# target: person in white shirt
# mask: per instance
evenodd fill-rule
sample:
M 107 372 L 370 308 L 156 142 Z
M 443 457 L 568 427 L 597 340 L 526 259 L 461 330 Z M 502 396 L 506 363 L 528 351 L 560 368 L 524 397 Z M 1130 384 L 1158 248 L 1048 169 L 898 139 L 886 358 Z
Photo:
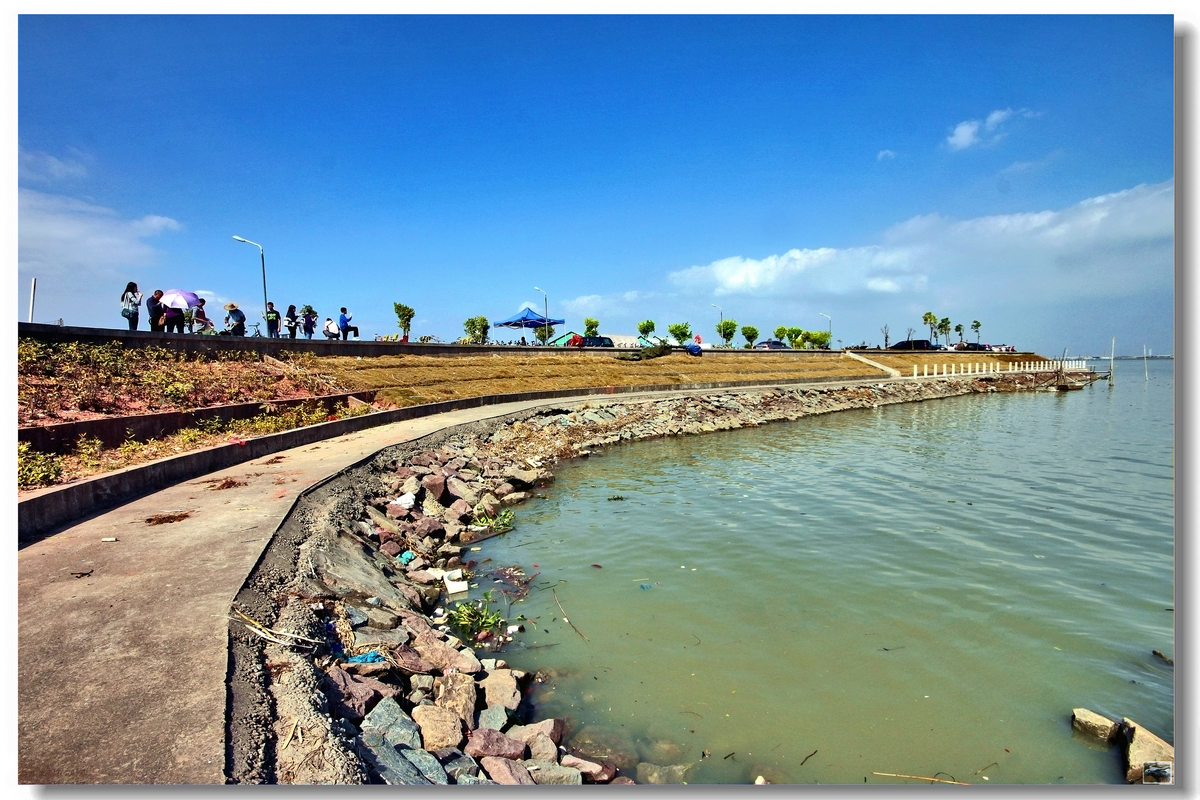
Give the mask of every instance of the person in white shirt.
M 323 332 L 327 339 L 340 340 L 341 338 L 341 331 L 336 323 L 331 318 L 327 318 L 326 322 L 323 329 Z

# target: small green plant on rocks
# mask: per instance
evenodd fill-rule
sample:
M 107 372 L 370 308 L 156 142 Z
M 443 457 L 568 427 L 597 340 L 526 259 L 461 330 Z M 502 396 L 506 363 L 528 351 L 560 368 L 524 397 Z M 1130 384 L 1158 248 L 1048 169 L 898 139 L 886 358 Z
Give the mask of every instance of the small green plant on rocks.
M 506 621 L 499 611 L 492 608 L 493 598 L 491 590 L 487 590 L 479 600 L 460 601 L 448 616 L 451 625 L 466 639 L 472 641 L 485 638 L 485 634 L 497 634 Z
M 514 515 L 512 509 L 503 509 L 494 517 L 483 515 L 475 515 L 472 520 L 472 525 L 490 528 L 494 532 L 504 532 L 514 529 L 513 521 Z

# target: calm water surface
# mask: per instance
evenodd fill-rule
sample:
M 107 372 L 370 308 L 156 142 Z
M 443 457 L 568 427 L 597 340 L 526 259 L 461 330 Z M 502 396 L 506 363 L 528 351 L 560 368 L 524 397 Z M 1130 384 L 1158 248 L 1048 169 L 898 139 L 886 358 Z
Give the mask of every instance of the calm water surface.
M 517 668 L 567 671 L 539 696 L 540 716 L 568 716 L 578 725 L 618 731 L 650 761 L 698 763 L 691 782 L 742 782 L 762 773 L 777 781 L 834 783 L 895 782 L 871 771 L 941 776 L 974 783 L 1122 782 L 1119 752 L 1090 745 L 1071 734 L 1070 709 L 1081 705 L 1116 719 L 1126 715 L 1173 741 L 1173 671 L 1150 654 L 1173 647 L 1173 362 L 1157 361 L 1144 381 L 1142 363 L 1119 362 L 1115 388 L 1101 382 L 1080 392 L 976 396 L 842 413 L 757 428 L 612 447 L 602 456 L 561 465 L 545 499 L 520 507 L 515 531 L 483 544 L 471 557 L 538 572 L 530 597 L 510 610 L 536 620 L 504 656 Z M 587 642 L 563 621 L 551 589 Z

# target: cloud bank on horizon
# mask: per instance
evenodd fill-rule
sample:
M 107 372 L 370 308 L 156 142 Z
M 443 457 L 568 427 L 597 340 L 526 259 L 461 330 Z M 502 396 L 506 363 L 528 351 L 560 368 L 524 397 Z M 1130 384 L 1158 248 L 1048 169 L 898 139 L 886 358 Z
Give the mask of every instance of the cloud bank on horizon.
M 766 296 L 796 299 L 875 293 L 974 291 L 1031 301 L 1068 292 L 1080 296 L 1113 296 L 1171 287 L 1174 267 L 1174 180 L 1089 198 L 1062 210 L 1029 212 L 956 220 L 935 213 L 911 218 L 886 230 L 881 243 L 847 248 L 799 248 L 757 259 L 735 256 L 669 273 L 670 282 L 681 292 L 715 296 Z

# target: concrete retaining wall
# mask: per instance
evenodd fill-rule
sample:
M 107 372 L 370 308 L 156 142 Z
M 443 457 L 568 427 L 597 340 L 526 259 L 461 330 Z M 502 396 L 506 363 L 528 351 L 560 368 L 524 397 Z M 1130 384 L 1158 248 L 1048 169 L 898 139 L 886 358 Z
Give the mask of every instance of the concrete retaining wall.
M 224 422 L 247 419 L 260 415 L 268 404 L 259 402 L 210 407 L 180 412 L 170 412 L 79 421 L 18 429 L 18 441 L 29 443 L 33 449 L 46 453 L 60 454 L 72 451 L 81 435 L 100 440 L 106 448 L 118 447 L 128 439 L 141 442 L 170 435 L 186 427 L 193 427 L 204 421 L 218 419 Z M 374 399 L 375 391 L 356 392 L 290 400 L 272 401 L 269 405 L 279 408 L 289 408 L 318 401 L 330 413 L 338 403 L 347 403 L 351 397 L 369 403 Z
M 225 444 L 151 462 L 68 484 L 32 492 L 18 501 L 18 540 L 25 540 L 44 534 L 100 511 L 113 507 L 159 490 L 164 487 L 281 451 L 381 425 L 463 409 L 515 402 L 607 395 L 734 388 L 763 385 L 756 381 L 725 381 L 681 384 L 659 384 L 624 387 L 611 386 L 582 389 L 540 391 L 459 399 L 372 413 L 247 440 L 244 445 Z M 881 380 L 876 373 L 821 381 L 805 379 L 771 382 L 765 385 L 779 385 L 850 382 L 856 380 Z

